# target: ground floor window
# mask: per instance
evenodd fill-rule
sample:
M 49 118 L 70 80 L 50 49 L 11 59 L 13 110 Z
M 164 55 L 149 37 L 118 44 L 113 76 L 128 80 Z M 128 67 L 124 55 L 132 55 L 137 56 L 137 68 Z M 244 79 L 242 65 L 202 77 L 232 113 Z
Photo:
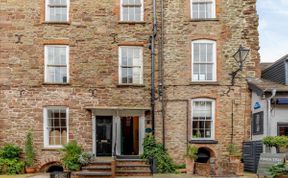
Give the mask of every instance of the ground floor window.
M 192 138 L 193 140 L 214 139 L 214 125 L 215 101 L 210 99 L 200 98 L 202 99 L 193 99 L 192 102 Z
M 44 146 L 47 147 L 62 147 L 62 145 L 66 144 L 68 140 L 68 108 L 64 107 L 46 107 L 48 108 L 44 108 Z
M 288 123 L 279 123 L 277 124 L 278 128 L 278 136 L 288 136 Z

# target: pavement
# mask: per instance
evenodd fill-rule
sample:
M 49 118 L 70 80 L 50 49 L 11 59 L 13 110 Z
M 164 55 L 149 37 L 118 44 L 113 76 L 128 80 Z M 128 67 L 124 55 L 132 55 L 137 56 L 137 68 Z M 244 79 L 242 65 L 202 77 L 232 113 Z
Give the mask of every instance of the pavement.
M 207 178 L 207 177 L 185 174 L 156 174 L 152 176 L 148 176 L 126 177 L 124 178 L 193 178 Z M 249 173 L 245 173 L 244 176 L 214 176 L 209 178 L 256 178 L 258 177 L 254 174 Z M 38 175 L 29 176 L 26 178 L 50 178 L 49 174 L 36 174 Z M 121 178 L 123 178 L 122 176 Z

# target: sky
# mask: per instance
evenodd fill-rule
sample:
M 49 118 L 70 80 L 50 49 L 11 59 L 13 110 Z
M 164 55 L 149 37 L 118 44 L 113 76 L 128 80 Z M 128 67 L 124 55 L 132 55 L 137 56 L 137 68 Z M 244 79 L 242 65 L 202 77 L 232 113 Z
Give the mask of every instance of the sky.
M 260 44 L 260 48 L 261 62 L 273 62 L 279 59 L 288 53 L 288 0 L 257 0 L 257 10 L 259 17 L 259 22 Z

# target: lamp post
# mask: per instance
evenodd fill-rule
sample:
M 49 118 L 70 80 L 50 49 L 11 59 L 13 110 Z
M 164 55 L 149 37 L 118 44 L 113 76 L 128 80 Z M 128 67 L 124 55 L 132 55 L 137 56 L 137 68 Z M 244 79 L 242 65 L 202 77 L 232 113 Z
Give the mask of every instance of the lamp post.
M 237 51 L 233 56 L 233 57 L 239 66 L 240 67 L 236 70 L 230 73 L 231 77 L 232 75 L 231 85 L 234 86 L 235 82 L 235 78 L 238 73 L 239 72 L 243 70 L 243 66 L 244 62 L 246 59 L 250 51 L 250 49 L 246 48 L 241 45 L 240 45 L 239 49 Z

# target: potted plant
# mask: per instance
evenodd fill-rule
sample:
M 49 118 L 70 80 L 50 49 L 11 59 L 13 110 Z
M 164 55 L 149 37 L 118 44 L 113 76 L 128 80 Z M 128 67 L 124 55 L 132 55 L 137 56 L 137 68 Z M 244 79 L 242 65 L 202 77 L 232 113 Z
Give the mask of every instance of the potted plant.
M 268 173 L 274 178 L 288 178 L 288 165 L 284 163 L 279 163 L 281 164 L 274 165 L 268 169 Z
M 81 159 L 78 158 L 80 158 L 83 151 L 81 147 L 81 146 L 78 145 L 76 141 L 72 141 L 68 143 L 61 149 L 62 153 L 62 161 L 64 165 L 65 168 L 69 171 L 79 171 L 82 165 L 81 163 Z
M 35 153 L 33 145 L 33 138 L 31 130 L 29 130 L 26 137 L 25 146 L 25 169 L 26 173 L 32 173 L 36 172 L 36 168 L 34 167 L 35 159 Z
M 198 152 L 198 148 L 194 146 L 190 145 L 188 145 L 186 152 L 186 156 L 185 154 L 186 160 L 185 158 L 186 162 L 186 169 L 187 173 L 192 173 L 193 175 L 194 171 L 194 168 L 195 160 L 199 157 L 197 156 Z
M 229 153 L 229 161 L 232 162 L 236 163 L 240 163 L 241 154 L 239 150 L 236 146 L 235 144 L 229 144 L 227 150 Z
M 283 153 L 287 152 L 288 148 L 288 136 L 268 136 L 263 139 L 263 143 L 267 146 L 271 147 L 275 147 L 277 151 L 277 153 Z

